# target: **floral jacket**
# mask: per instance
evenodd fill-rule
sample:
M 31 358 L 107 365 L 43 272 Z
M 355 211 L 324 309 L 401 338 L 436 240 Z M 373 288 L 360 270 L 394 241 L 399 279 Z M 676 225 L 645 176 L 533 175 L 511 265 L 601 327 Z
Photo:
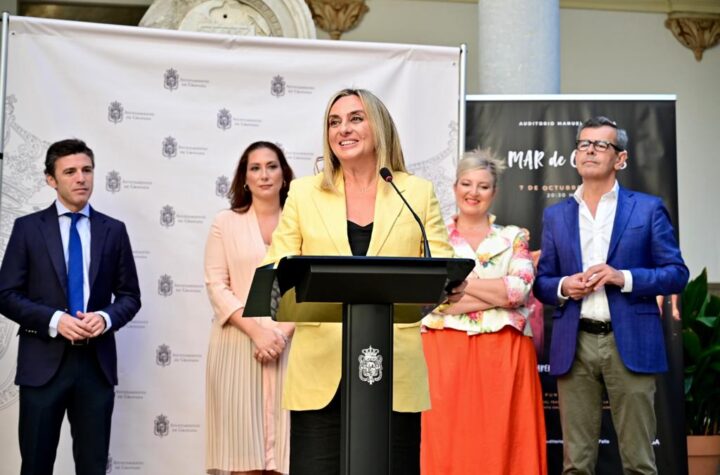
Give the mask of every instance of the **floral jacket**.
M 482 279 L 503 278 L 505 283 L 510 304 L 508 308 L 495 308 L 456 315 L 444 315 L 439 313 L 440 307 L 424 318 L 422 323 L 426 328 L 437 329 L 451 328 L 457 330 L 466 331 L 471 334 L 496 332 L 509 325 L 522 332 L 526 331 L 526 324 L 530 311 L 525 305 L 534 282 L 534 269 L 528 245 L 529 235 L 527 230 L 514 226 L 501 226 L 494 223 L 495 216 L 490 215 L 491 231 L 475 251 L 456 228 L 457 215 L 447 223 L 450 243 L 454 247 L 455 257 L 475 259 L 476 266 L 467 279 Z

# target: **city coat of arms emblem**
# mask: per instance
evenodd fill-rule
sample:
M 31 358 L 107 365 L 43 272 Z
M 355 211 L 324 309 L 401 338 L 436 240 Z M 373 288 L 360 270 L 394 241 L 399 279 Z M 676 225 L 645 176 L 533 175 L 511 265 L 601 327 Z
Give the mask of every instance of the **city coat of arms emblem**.
M 170 68 L 164 74 L 164 88 L 172 92 L 174 90 L 178 89 L 179 85 L 179 76 L 177 70 Z
M 172 279 L 170 275 L 164 274 L 159 278 L 158 283 L 158 294 L 164 297 L 167 297 L 173 294 L 173 290 L 174 284 Z
M 226 197 L 229 190 L 230 185 L 229 178 L 225 176 L 221 176 L 217 178 L 215 185 L 215 195 L 222 198 Z
M 156 350 L 156 364 L 163 367 L 168 366 L 171 364 L 172 353 L 168 345 L 162 344 Z
M 124 115 L 124 109 L 121 103 L 117 101 L 112 101 L 108 107 L 108 120 L 114 124 L 117 124 L 123 121 Z
M 160 224 L 165 227 L 169 227 L 175 225 L 175 211 L 173 207 L 169 205 L 165 205 L 161 210 L 160 215 Z
M 286 84 L 284 78 L 278 75 L 272 78 L 271 84 L 271 94 L 276 97 L 280 97 L 285 95 Z
M 227 130 L 231 128 L 232 122 L 232 116 L 229 110 L 222 108 L 217 114 L 217 127 L 223 130 Z
M 167 136 L 169 137 L 164 138 L 162 144 L 162 153 L 164 157 L 168 158 L 172 158 L 176 156 L 178 147 L 177 140 L 171 136 Z
M 159 437 L 163 437 L 169 435 L 169 420 L 166 415 L 161 414 L 155 418 L 154 423 L 154 434 Z
M 366 382 L 371 385 L 382 380 L 383 368 L 382 364 L 383 359 L 378 349 L 369 346 L 368 348 L 362 350 L 358 359 L 359 361 L 359 377 L 361 381 Z
M 106 183 L 105 185 L 106 191 L 113 193 L 119 192 L 121 188 L 122 180 L 120 175 L 117 171 L 113 170 L 106 175 Z

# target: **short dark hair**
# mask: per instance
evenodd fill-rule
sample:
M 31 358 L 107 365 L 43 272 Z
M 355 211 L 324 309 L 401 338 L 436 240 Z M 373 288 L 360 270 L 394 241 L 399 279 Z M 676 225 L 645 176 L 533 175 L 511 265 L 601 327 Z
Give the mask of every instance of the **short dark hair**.
M 274 152 L 278 158 L 281 167 L 283 178 L 283 182 L 280 191 L 280 206 L 284 206 L 289 189 L 290 183 L 294 179 L 294 174 L 289 165 L 282 149 L 273 143 L 265 141 L 258 141 L 249 145 L 242 154 L 240 159 L 231 185 L 228 194 L 231 209 L 241 213 L 246 213 L 252 203 L 252 193 L 245 187 L 247 175 L 247 168 L 250 154 L 254 151 L 262 148 L 266 148 Z
M 85 142 L 79 139 L 65 139 L 51 144 L 46 154 L 44 174 L 54 177 L 55 169 L 55 164 L 57 160 L 66 156 L 77 154 L 84 154 L 90 157 L 93 169 L 95 165 L 94 160 L 94 152 L 87 146 Z
M 604 116 L 597 116 L 589 119 L 582 123 L 578 128 L 576 136 L 576 140 L 579 140 L 580 134 L 585 128 L 599 128 L 604 126 L 608 126 L 616 129 L 616 139 L 618 143 L 616 144 L 621 150 L 619 151 L 626 151 L 629 139 L 628 138 L 627 130 L 618 127 L 616 122 Z

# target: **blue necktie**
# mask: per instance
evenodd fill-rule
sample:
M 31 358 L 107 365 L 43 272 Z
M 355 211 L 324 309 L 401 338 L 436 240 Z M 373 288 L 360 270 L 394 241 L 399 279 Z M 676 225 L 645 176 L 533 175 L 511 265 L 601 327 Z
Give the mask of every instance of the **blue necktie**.
M 76 317 L 76 311 L 84 312 L 84 307 L 83 257 L 82 250 L 82 246 L 79 233 L 77 229 L 77 223 L 82 214 L 78 213 L 67 213 L 71 218 L 71 223 L 69 236 L 68 255 L 68 276 L 67 295 L 70 315 Z

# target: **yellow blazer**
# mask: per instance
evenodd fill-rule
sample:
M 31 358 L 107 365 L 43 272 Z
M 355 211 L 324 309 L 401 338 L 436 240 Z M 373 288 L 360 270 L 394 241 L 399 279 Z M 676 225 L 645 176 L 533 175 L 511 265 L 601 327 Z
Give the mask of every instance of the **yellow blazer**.
M 271 246 L 263 264 L 274 263 L 284 257 L 294 255 L 352 255 L 347 234 L 346 204 L 343 178 L 338 179 L 337 194 L 320 189 L 322 175 L 293 180 L 278 226 L 273 234 Z M 289 365 L 283 393 L 283 407 L 292 410 L 313 410 L 325 407 L 337 392 L 341 376 L 341 323 L 297 322 L 289 357 Z M 422 237 L 417 223 L 390 185 L 381 181 L 377 187 L 372 235 L 367 256 L 382 256 L 418 257 L 422 255 Z M 403 412 L 418 412 L 430 408 L 427 371 L 420 335 L 420 322 L 410 324 L 395 324 L 394 340 L 393 410 Z M 431 182 L 402 172 L 395 172 L 393 180 L 425 225 L 429 244 L 433 257 L 452 257 L 453 251 L 447 240 L 447 232 Z M 309 309 L 314 304 L 297 304 L 298 310 Z M 340 313 L 341 304 L 327 304 L 337 306 Z

